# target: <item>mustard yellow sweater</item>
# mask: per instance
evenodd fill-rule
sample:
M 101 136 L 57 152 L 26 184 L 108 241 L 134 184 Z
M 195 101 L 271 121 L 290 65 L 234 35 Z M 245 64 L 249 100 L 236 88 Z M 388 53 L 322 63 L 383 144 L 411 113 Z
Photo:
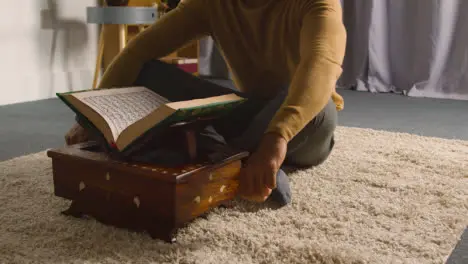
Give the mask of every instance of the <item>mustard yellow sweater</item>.
M 146 30 L 133 39 L 111 64 L 105 72 L 99 87 L 104 88 L 119 87 L 132 85 L 144 62 L 152 59 L 164 57 L 194 40 L 210 35 L 218 45 L 234 77 L 237 88 L 241 91 L 249 92 L 262 97 L 273 97 L 280 87 L 288 86 L 289 90 L 287 98 L 271 122 L 267 132 L 277 133 L 289 141 L 324 108 L 331 97 L 339 110 L 343 107 L 343 99 L 335 91 L 336 82 L 342 72 L 342 64 L 345 52 L 346 32 L 342 22 L 342 12 L 340 0 L 185 0 L 174 10 L 165 15 Z

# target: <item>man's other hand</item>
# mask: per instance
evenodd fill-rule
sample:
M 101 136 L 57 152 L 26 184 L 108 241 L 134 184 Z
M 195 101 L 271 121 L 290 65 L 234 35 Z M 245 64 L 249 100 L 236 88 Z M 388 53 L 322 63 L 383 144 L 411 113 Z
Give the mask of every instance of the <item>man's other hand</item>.
M 65 140 L 67 145 L 72 145 L 85 142 L 89 140 L 88 134 L 83 127 L 78 124 L 75 124 L 67 133 L 65 136 Z
M 264 202 L 276 187 L 276 175 L 285 159 L 287 148 L 287 141 L 282 137 L 273 133 L 269 133 L 264 136 L 257 150 L 249 158 L 245 167 L 241 170 L 240 177 L 240 187 L 239 194 L 244 199 L 256 202 Z

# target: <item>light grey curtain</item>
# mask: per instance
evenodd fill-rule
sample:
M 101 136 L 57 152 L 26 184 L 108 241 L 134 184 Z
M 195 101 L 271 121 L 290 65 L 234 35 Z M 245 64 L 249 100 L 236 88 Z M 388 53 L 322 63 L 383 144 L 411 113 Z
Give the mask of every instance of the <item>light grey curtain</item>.
M 468 0 L 341 0 L 344 12 L 344 21 L 348 34 L 347 51 L 343 67 L 344 71 L 338 83 L 341 88 L 354 88 L 361 91 L 380 92 L 395 92 L 417 97 L 447 98 L 468 100 Z M 228 78 L 228 73 L 224 63 L 212 40 L 208 38 L 202 45 L 201 73 L 220 78 Z

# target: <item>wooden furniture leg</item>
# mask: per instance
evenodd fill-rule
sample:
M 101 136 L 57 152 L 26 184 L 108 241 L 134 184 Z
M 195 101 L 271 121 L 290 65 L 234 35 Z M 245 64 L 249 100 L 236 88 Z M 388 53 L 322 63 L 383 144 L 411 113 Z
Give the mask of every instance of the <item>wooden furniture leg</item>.
M 106 25 L 102 25 L 100 35 L 98 47 L 98 51 L 94 76 L 93 84 L 92 88 L 95 89 L 97 88 L 97 84 L 100 74 L 101 69 L 102 61 L 104 50 L 104 40 L 105 32 L 104 34 L 105 26 Z
M 121 51 L 125 48 L 127 40 L 127 25 L 125 25 L 121 24 L 120 26 L 119 24 L 119 52 L 123 52 Z
M 97 88 L 99 76 L 100 76 L 101 67 L 104 51 L 104 46 L 105 39 L 104 41 L 105 33 L 105 25 L 102 25 L 100 34 L 98 52 L 96 62 L 93 84 L 92 88 L 95 89 Z M 119 25 L 119 52 L 120 52 L 125 48 L 127 40 L 127 25 Z

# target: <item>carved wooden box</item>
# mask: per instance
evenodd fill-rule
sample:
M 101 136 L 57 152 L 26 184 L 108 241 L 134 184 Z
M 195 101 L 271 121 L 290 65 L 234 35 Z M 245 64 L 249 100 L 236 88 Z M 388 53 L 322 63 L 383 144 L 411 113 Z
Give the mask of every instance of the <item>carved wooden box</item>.
M 105 224 L 137 231 L 146 231 L 153 237 L 169 242 L 174 242 L 177 229 L 184 226 L 194 219 L 206 213 L 212 208 L 222 205 L 235 197 L 238 186 L 237 178 L 241 167 L 241 160 L 249 154 L 241 152 L 231 156 L 217 164 L 191 164 L 178 168 L 165 168 L 142 164 L 130 164 L 114 160 L 102 152 L 94 149 L 94 145 L 88 143 L 48 151 L 48 156 L 52 159 L 54 191 L 56 196 L 71 200 L 72 202 L 69 208 L 64 214 L 78 217 L 89 216 Z

